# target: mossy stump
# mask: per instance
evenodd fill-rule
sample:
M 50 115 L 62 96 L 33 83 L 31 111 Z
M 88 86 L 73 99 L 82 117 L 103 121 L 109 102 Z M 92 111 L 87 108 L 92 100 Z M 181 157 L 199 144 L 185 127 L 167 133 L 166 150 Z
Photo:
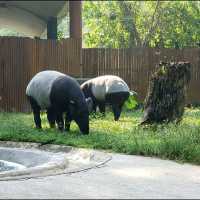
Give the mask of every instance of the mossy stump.
M 171 62 L 167 63 L 163 62 L 160 62 L 152 76 L 150 82 L 147 95 L 145 100 L 144 107 L 144 115 L 142 119 L 141 124 L 147 124 L 163 122 L 177 121 L 178 122 L 180 121 L 184 112 L 185 100 L 186 87 L 190 80 L 191 75 L 190 70 L 190 62 Z

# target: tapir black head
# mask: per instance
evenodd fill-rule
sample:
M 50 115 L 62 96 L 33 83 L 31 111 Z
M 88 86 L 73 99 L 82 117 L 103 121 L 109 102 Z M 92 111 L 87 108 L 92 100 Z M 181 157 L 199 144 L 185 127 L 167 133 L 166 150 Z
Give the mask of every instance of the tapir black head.
M 84 134 L 89 134 L 89 113 L 87 110 L 86 112 L 82 112 L 74 118 L 75 122 L 78 124 L 80 131 Z
M 88 103 L 87 100 L 82 104 L 82 106 L 81 107 L 77 106 L 72 100 L 70 103 L 70 109 L 71 117 L 72 115 L 75 122 L 76 122 L 79 127 L 80 131 L 84 134 L 89 134 L 89 112 L 87 103 L 91 104 L 91 100 L 90 99 Z

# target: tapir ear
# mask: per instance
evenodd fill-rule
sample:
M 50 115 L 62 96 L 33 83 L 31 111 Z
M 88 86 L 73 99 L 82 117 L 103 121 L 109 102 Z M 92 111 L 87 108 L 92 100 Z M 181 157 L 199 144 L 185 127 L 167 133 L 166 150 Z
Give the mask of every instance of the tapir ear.
M 137 96 L 138 95 L 137 92 L 133 91 L 131 91 L 129 92 L 131 96 Z
M 87 97 L 89 98 L 86 98 L 86 101 L 88 108 L 89 113 L 93 112 L 92 111 L 93 106 L 93 102 L 91 97 Z
M 73 116 L 75 112 L 75 106 L 76 108 L 75 103 L 73 100 L 70 100 L 69 105 L 69 111 L 71 116 Z
M 76 108 L 75 109 L 76 105 L 75 107 L 75 102 L 72 100 L 70 100 L 68 107 L 70 115 L 73 116 L 74 116 Z

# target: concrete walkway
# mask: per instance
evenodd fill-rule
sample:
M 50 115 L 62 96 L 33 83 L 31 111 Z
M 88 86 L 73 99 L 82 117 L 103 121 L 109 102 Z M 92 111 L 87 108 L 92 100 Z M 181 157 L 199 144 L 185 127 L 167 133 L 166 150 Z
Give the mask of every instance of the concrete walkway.
M 137 156 L 131 156 L 116 154 L 112 154 L 112 160 L 108 162 L 103 166 L 85 171 L 72 174 L 68 174 L 34 179 L 13 181 L 4 181 L 0 182 L 0 198 L 55 198 L 103 198 L 180 198 L 200 198 L 200 167 L 186 164 L 178 164 L 174 162 L 152 158 L 148 158 Z

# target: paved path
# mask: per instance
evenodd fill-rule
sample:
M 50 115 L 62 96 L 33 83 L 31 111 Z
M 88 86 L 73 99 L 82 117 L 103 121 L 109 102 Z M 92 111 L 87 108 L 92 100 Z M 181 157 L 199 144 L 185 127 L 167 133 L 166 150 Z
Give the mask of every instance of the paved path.
M 186 164 L 182 165 L 175 162 L 137 156 L 129 156 L 117 154 L 113 154 L 113 159 L 104 165 L 104 166 L 86 171 L 72 174 L 34 179 L 4 182 L 0 182 L 0 198 L 77 198 L 144 198 L 200 198 L 200 167 Z

